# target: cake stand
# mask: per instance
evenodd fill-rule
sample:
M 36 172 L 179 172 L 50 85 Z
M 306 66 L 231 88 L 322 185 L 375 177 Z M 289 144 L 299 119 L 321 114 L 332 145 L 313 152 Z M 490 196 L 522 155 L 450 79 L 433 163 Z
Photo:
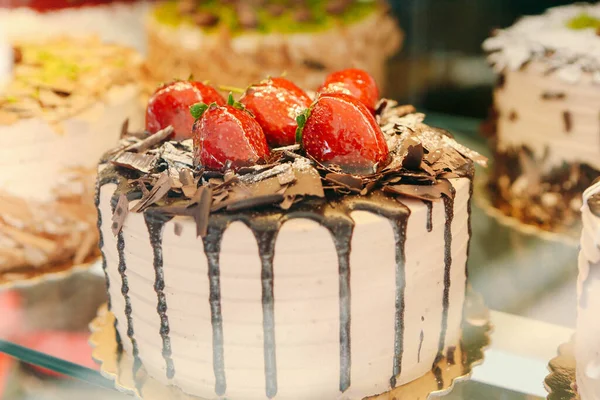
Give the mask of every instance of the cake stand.
M 386 393 L 371 397 L 365 400 L 424 399 L 449 394 L 456 383 L 470 378 L 473 367 L 483 362 L 485 349 L 489 346 L 492 327 L 489 316 L 489 311 L 485 306 L 480 295 L 469 289 L 467 294 L 461 344 L 456 351 L 455 363 L 451 364 L 444 359 L 423 377 Z M 92 357 L 99 364 L 102 375 L 114 381 L 116 389 L 144 400 L 157 400 L 165 398 L 183 400 L 203 400 L 184 393 L 178 388 L 161 384 L 147 375 L 145 371 L 137 375 L 144 378 L 136 383 L 133 374 L 133 358 L 124 352 L 119 353 L 116 339 L 114 314 L 108 310 L 107 305 L 102 305 L 98 311 L 97 317 L 90 324 L 91 335 L 89 341 L 93 349 Z
M 97 268 L 101 263 L 101 259 L 99 256 L 89 257 L 90 258 L 80 264 L 67 263 L 46 268 L 34 268 L 14 271 L 0 272 L 0 290 L 15 289 L 25 288 L 37 285 L 44 282 L 57 281 L 62 280 L 76 273 L 87 271 L 93 268 Z
M 547 400 L 576 400 L 580 398 L 577 394 L 575 382 L 576 378 L 576 364 L 574 354 L 574 344 L 573 340 L 560 346 L 558 350 L 558 356 L 550 361 L 549 366 L 550 373 L 545 380 L 545 385 L 549 394 Z

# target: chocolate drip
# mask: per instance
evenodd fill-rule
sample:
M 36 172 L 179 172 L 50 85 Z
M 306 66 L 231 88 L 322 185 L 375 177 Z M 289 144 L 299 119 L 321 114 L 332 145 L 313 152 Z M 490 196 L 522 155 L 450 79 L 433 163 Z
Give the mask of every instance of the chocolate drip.
M 420 334 L 420 338 L 418 350 L 418 363 L 420 363 L 421 357 L 421 352 L 424 339 L 424 333 L 423 329 L 421 329 Z
M 427 230 L 428 232 L 432 232 L 433 226 L 432 218 L 433 208 L 433 202 L 431 201 L 423 201 L 427 208 Z
M 131 299 L 129 295 L 129 289 L 127 273 L 127 268 L 124 251 L 125 247 L 124 235 L 121 230 L 117 235 L 118 268 L 118 271 L 121 277 L 121 292 L 123 296 L 125 304 L 125 312 L 127 327 L 127 335 L 131 342 L 133 350 L 132 354 L 134 358 L 133 372 L 134 377 L 141 366 L 141 360 L 139 356 L 139 350 L 137 342 L 134 336 Z M 119 196 L 116 191 L 111 200 L 112 210 L 114 214 Z
M 452 251 L 452 223 L 454 215 L 454 199 L 447 196 L 443 197 L 446 217 L 444 238 L 445 242 L 445 251 L 444 264 L 445 262 L 444 279 L 443 308 L 441 328 L 437 359 L 441 358 L 445 346 L 445 342 L 448 325 L 449 301 L 449 296 L 451 281 Z M 455 194 L 455 189 L 450 185 L 453 197 Z
M 272 398 L 276 396 L 277 392 L 277 378 L 276 355 L 274 315 L 274 277 L 273 264 L 275 245 L 277 236 L 280 226 L 279 222 L 272 222 L 260 228 L 256 225 L 250 226 L 256 235 L 262 267 L 261 273 L 262 289 L 263 324 L 264 338 L 264 362 L 265 374 L 266 394 L 268 398 Z
M 221 242 L 225 228 L 225 226 L 215 224 L 211 224 L 208 228 L 208 232 L 204 240 L 204 250 L 207 258 L 208 266 L 208 274 L 210 290 L 209 301 L 211 312 L 211 318 L 213 342 L 213 367 L 215 378 L 215 391 L 218 396 L 224 395 L 227 387 L 226 382 L 224 362 L 223 331 L 223 321 L 221 303 L 220 270 L 219 259 Z
M 446 358 L 449 365 L 455 365 L 456 362 L 455 359 L 456 346 L 449 346 L 447 352 Z
M 175 372 L 172 356 L 171 342 L 169 337 L 170 331 L 169 322 L 167 314 L 167 305 L 166 296 L 164 292 L 165 286 L 163 265 L 162 242 L 162 237 L 164 225 L 169 219 L 162 214 L 149 210 L 144 213 L 145 221 L 149 234 L 154 256 L 153 262 L 155 273 L 155 279 L 154 288 L 157 295 L 157 311 L 161 321 L 160 328 L 160 333 L 163 344 L 162 354 L 166 364 L 166 375 L 168 379 L 173 379 Z
M 470 253 L 470 249 L 472 233 L 472 201 L 474 186 L 473 180 L 469 180 L 469 198 L 467 206 L 468 218 L 468 232 L 467 255 L 467 260 L 469 259 Z M 469 265 L 465 265 L 465 269 L 466 281 L 468 282 L 469 273 L 468 266 Z
M 437 389 L 439 390 L 443 389 L 444 385 L 443 373 L 439 365 L 435 364 L 433 365 L 432 371 L 436 380 L 437 384 Z

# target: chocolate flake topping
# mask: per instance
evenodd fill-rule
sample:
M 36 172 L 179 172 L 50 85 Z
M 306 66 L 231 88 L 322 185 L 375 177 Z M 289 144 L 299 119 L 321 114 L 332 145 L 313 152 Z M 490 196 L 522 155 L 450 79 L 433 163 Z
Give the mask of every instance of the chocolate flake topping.
M 113 214 L 112 219 L 113 223 L 111 227 L 113 235 L 118 235 L 122 228 L 126 218 L 129 212 L 129 202 L 127 198 L 123 193 L 119 197 L 118 201 Z
M 298 145 L 274 149 L 268 164 L 243 168 L 234 173 L 228 166 L 222 171 L 208 171 L 194 165 L 192 140 L 179 142 L 168 140 L 174 130 L 170 127 L 144 138 L 131 134 L 125 136 L 117 150 L 107 155 L 105 159 L 114 165 L 118 173 L 127 178 L 129 190 L 140 192 L 141 199 L 132 207 L 131 212 L 142 212 L 151 207 L 169 216 L 183 215 L 194 217 L 198 237 L 206 235 L 210 214 L 234 212 L 258 208 L 291 209 L 297 204 L 308 201 L 321 203 L 345 196 L 366 196 L 378 189 L 388 196 L 408 197 L 431 202 L 446 197 L 453 198 L 451 186 L 447 179 L 461 177 L 471 177 L 474 162 L 486 166 L 487 158 L 457 143 L 449 132 L 423 125 L 424 115 L 416 112 L 413 106 L 399 106 L 395 101 L 383 99 L 378 105 L 376 115 L 390 150 L 390 163 L 378 167 L 373 173 L 359 176 L 345 173 L 335 165 L 325 166 L 303 153 Z M 181 234 L 181 229 L 177 229 L 175 234 Z

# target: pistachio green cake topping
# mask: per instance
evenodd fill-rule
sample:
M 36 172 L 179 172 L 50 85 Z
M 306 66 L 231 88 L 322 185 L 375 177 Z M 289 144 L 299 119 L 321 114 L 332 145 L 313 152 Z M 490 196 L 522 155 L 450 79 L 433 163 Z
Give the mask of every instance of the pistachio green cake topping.
M 326 30 L 341 24 L 346 25 L 357 22 L 370 15 L 380 7 L 381 3 L 376 0 L 306 0 L 302 1 L 280 0 L 269 0 L 254 2 L 233 1 L 215 0 L 170 0 L 157 6 L 154 11 L 154 16 L 157 21 L 163 24 L 175 27 L 182 25 L 197 25 L 209 32 L 225 28 L 234 33 L 239 34 L 250 30 L 262 33 L 281 33 L 285 34 L 311 32 Z
M 584 12 L 570 19 L 567 24 L 568 28 L 575 30 L 580 30 L 593 28 L 594 29 L 600 29 L 600 19 L 599 19 Z

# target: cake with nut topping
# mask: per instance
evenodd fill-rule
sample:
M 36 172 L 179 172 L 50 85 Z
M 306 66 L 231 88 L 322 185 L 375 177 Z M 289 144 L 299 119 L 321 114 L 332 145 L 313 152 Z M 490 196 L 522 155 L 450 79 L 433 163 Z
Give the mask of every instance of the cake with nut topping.
M 466 266 L 470 236 L 470 201 L 475 161 L 485 165 L 486 159 L 456 142 L 448 132 L 423 124 L 424 115 L 390 100 L 380 99 L 375 81 L 363 70 L 347 70 L 330 74 L 314 99 L 296 84 L 279 76 L 251 84 L 239 100 L 224 97 L 205 82 L 175 81 L 159 88 L 149 101 L 147 113 L 147 135 L 130 134 L 105 156 L 99 168 L 97 196 L 103 265 L 120 349 L 132 360 L 132 368 L 142 392 L 146 375 L 201 398 L 256 399 L 359 399 L 383 393 L 431 372 L 440 376 L 440 362 L 455 363 L 461 347 L 461 329 L 467 281 Z
M 82 38 L 14 43 L 9 52 L 15 63 L 4 79 L 0 92 L 0 271 L 40 270 L 81 263 L 98 256 L 96 249 L 97 237 L 93 196 L 97 162 L 103 153 L 118 142 L 123 122 L 130 117 L 132 126 L 143 117 L 137 73 L 141 61 L 136 52 L 123 47 L 105 44 L 94 38 Z
M 580 220 L 581 194 L 600 173 L 600 121 L 598 113 L 600 109 L 600 4 L 579 3 L 550 9 L 542 15 L 522 18 L 510 28 L 498 31 L 483 44 L 490 53 L 488 57 L 498 75 L 498 81 L 494 93 L 494 110 L 491 134 L 495 161 L 490 184 L 494 205 L 506 214 L 547 230 L 563 232 L 576 231 Z
M 176 78 L 185 79 L 191 75 L 199 76 L 218 85 L 228 85 L 244 88 L 247 83 L 258 81 L 265 76 L 278 76 L 284 73 L 305 89 L 316 90 L 328 73 L 342 68 L 355 67 L 367 70 L 383 85 L 385 80 L 385 62 L 400 47 L 401 35 L 394 19 L 388 14 L 388 4 L 378 0 L 279 1 L 275 0 L 256 1 L 192 0 L 169 0 L 154 6 L 147 21 L 149 48 L 148 62 L 156 81 L 166 81 Z

